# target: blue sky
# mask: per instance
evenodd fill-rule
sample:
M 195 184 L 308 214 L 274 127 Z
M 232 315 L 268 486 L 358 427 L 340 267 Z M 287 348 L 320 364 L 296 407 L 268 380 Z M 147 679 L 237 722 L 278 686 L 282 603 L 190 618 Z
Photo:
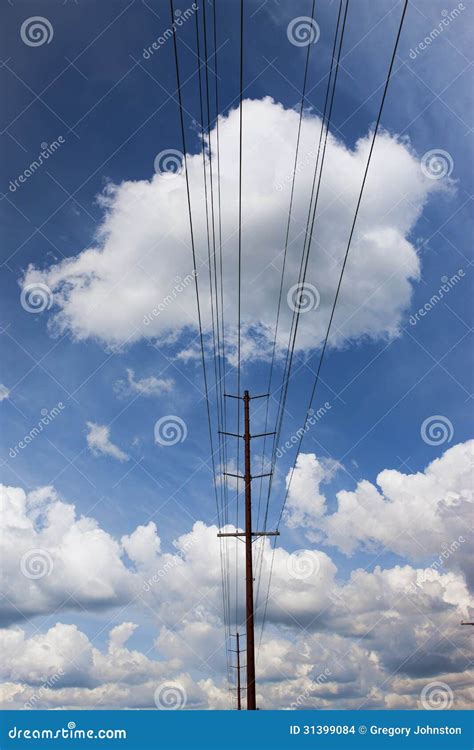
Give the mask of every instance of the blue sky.
M 97 199 L 108 184 L 153 180 L 155 156 L 163 150 L 181 149 L 172 41 L 144 60 L 143 51 L 171 24 L 167 2 L 68 2 L 22 2 L 4 6 L 3 40 L 2 188 L 2 366 L 0 380 L 10 392 L 2 402 L 3 446 L 2 482 L 26 491 L 52 484 L 61 497 L 117 539 L 154 519 L 164 551 L 173 551 L 172 541 L 191 530 L 194 520 L 216 521 L 200 361 L 176 358 L 196 334 L 189 328 L 167 343 L 140 339 L 116 352 L 92 335 L 79 341 L 67 327 L 61 334 L 51 328 L 56 308 L 32 315 L 20 305 L 21 283 L 30 264 L 42 272 L 94 245 L 105 211 Z M 315 409 L 328 400 L 332 408 L 305 438 L 302 451 L 340 462 L 342 466 L 324 486 L 329 512 L 336 510 L 336 492 L 354 489 L 361 479 L 374 483 L 379 472 L 388 468 L 412 475 L 472 436 L 471 406 L 472 352 L 469 337 L 472 308 L 470 291 L 472 222 L 469 203 L 472 175 L 468 32 L 472 22 L 472 6 L 462 10 L 426 48 L 410 58 L 410 54 L 444 17 L 445 3 L 419 1 L 409 7 L 382 121 L 383 128 L 405 144 L 416 161 L 433 148 L 448 153 L 453 168 L 443 187 L 421 199 L 421 215 L 404 238 L 416 248 L 421 265 L 420 279 L 411 283 L 411 300 L 403 308 L 397 337 L 360 335 L 329 351 L 324 363 Z M 330 132 L 349 150 L 366 135 L 376 117 L 401 10 L 400 2 L 351 2 Z M 245 98 L 259 100 L 269 96 L 288 110 L 299 106 L 306 47 L 298 48 L 287 41 L 287 26 L 293 17 L 310 15 L 310 2 L 249 2 L 245 2 Z M 221 114 L 227 115 L 238 97 L 238 2 L 217 3 Z M 337 9 L 335 1 L 316 3 L 320 38 L 310 54 L 308 117 L 322 110 Z M 196 83 L 195 30 L 193 18 L 182 25 L 178 37 L 184 101 L 187 151 L 196 155 L 201 147 L 193 118 L 200 119 Z M 289 438 L 302 424 L 320 351 L 307 345 L 297 352 L 281 438 Z M 408 560 L 387 546 L 376 552 L 359 548 L 350 557 L 327 538 L 317 546 L 337 564 L 339 581 L 346 581 L 354 568 L 390 567 Z M 116 382 L 126 379 L 130 368 L 136 380 L 153 377 L 173 379 L 172 390 L 160 395 L 117 394 Z M 74 623 L 92 638 L 116 613 L 90 609 L 74 611 L 60 611 L 60 623 Z M 170 447 L 154 443 L 154 423 L 165 415 L 177 415 L 186 423 L 187 439 Z M 51 42 L 37 47 L 24 44 L 19 31 L 25 18 L 44 14 L 55 30 Z M 111 455 L 94 454 L 87 442 L 87 422 L 110 426 L 110 439 L 129 459 L 123 462 Z M 66 407 L 39 437 L 12 459 L 8 452 L 38 423 L 42 409 L 51 409 L 61 401 Z M 450 442 L 431 446 L 419 436 L 423 421 L 439 414 L 453 426 Z M 257 393 L 266 389 L 269 362 L 255 357 L 243 364 L 242 385 Z M 42 146 L 61 137 L 65 141 L 43 166 L 13 192 L 8 186 L 38 155 Z M 440 288 L 443 276 L 450 278 L 461 269 L 465 275 L 433 309 L 413 326 L 409 320 Z M 150 611 L 133 612 L 141 627 L 131 642 L 139 649 L 149 649 L 157 626 Z M 270 517 L 275 523 L 284 495 L 284 478 L 294 459 L 294 452 L 279 462 Z M 282 527 L 282 546 L 291 552 L 307 544 L 304 529 L 290 525 Z M 58 612 L 37 614 L 34 626 L 42 630 L 57 620 Z M 243 241 L 243 263 L 249 262 L 259 246 Z M 255 425 L 263 427 L 263 401 L 256 404 Z M 177 215 L 183 232 L 188 230 L 185 204 Z M 261 158 L 270 162 L 278 156 L 269 149 Z M 103 304 L 123 304 L 112 295 Z M 98 635 L 97 644 L 105 644 L 106 630 Z M 244 169 L 257 170 L 259 165 L 245 162 Z M 430 565 L 432 551 L 420 562 Z M 23 622 L 26 632 L 33 633 L 30 622 Z M 236 388 L 234 372 L 228 390 Z M 318 277 L 307 278 L 318 287 Z

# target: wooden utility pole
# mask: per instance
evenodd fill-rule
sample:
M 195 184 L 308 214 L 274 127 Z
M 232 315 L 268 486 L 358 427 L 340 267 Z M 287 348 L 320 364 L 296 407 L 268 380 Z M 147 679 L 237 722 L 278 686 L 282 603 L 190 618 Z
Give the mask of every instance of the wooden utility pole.
M 245 487 L 245 544 L 246 576 L 246 628 L 247 650 L 247 710 L 256 710 L 255 669 L 254 619 L 253 573 L 252 526 L 251 491 L 250 440 L 250 400 L 249 391 L 244 391 L 244 441 L 245 473 L 244 477 Z
M 240 662 L 240 635 L 237 631 L 236 635 L 237 653 L 237 709 L 241 711 L 241 678 L 240 671 L 241 667 Z
M 237 710 L 242 710 L 241 694 L 242 690 L 241 683 L 241 661 L 240 657 L 241 653 L 240 640 L 240 634 L 238 631 L 235 635 L 236 641 L 236 649 L 230 649 L 231 652 L 236 654 L 236 665 L 231 665 L 231 667 L 237 670 L 236 679 L 236 687 L 233 689 L 236 690 L 237 698 Z
M 247 660 L 246 669 L 247 683 L 246 687 L 247 695 L 247 710 L 256 710 L 255 647 L 254 623 L 253 564 L 253 554 L 252 545 L 255 538 L 263 536 L 277 536 L 280 532 L 252 531 L 252 524 L 251 485 L 252 479 L 269 476 L 271 472 L 255 476 L 251 475 L 251 450 L 250 445 L 253 438 L 276 434 L 274 432 L 251 435 L 250 430 L 250 401 L 255 399 L 268 397 L 268 393 L 262 396 L 250 397 L 248 389 L 243 395 L 244 407 L 244 435 L 225 432 L 224 434 L 244 439 L 244 476 L 224 472 L 229 476 L 233 476 L 244 480 L 245 488 L 245 532 L 219 533 L 218 537 L 233 537 L 245 539 L 246 604 L 246 654 Z M 228 397 L 240 399 L 242 397 L 224 394 Z

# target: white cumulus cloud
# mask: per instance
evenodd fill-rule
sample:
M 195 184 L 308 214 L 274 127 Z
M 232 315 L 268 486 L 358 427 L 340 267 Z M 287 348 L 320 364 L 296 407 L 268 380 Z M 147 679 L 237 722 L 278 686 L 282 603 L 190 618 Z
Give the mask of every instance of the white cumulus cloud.
M 327 465 L 313 454 L 300 455 L 290 489 L 286 510 L 286 522 L 292 527 L 305 525 L 308 537 L 313 540 L 324 538 L 330 544 L 338 547 L 347 554 L 352 554 L 357 548 L 380 548 L 389 550 L 413 560 L 423 560 L 430 556 L 440 557 L 443 565 L 457 565 L 464 570 L 472 583 L 472 567 L 469 560 L 469 540 L 472 534 L 472 457 L 474 444 L 472 440 L 451 447 L 426 467 L 425 471 L 409 474 L 387 469 L 379 473 L 375 485 L 367 480 L 360 481 L 354 490 L 342 490 L 337 493 L 337 509 L 332 514 L 327 511 L 326 498 L 321 494 L 320 482 L 327 478 Z
M 26 284 L 45 283 L 55 292 L 51 323 L 54 330 L 69 331 L 75 339 L 97 339 L 110 348 L 149 338 L 169 342 L 188 330 L 195 331 L 197 323 L 194 283 L 184 283 L 192 271 L 189 229 L 187 215 L 184 173 L 171 178 L 155 174 L 148 180 L 128 181 L 109 186 L 101 199 L 105 214 L 91 246 L 76 255 L 48 268 L 29 267 L 22 282 Z M 420 259 L 410 237 L 431 192 L 442 189 L 439 182 L 425 178 L 407 140 L 383 132 L 379 133 L 330 342 L 335 346 L 362 338 L 397 337 L 404 314 L 410 303 L 413 283 L 420 277 Z M 267 98 L 243 102 L 244 131 L 243 212 L 242 242 L 244 295 L 242 317 L 246 357 L 267 356 L 275 321 L 299 114 Z M 350 149 L 334 135 L 329 136 L 312 248 L 306 281 L 317 288 L 320 305 L 302 315 L 296 349 L 318 347 L 324 336 L 371 141 L 370 132 Z M 236 109 L 220 120 L 220 161 L 223 241 L 223 279 L 229 356 L 235 348 L 235 323 L 237 315 L 237 179 L 235 159 L 239 123 Z M 292 312 L 286 300 L 293 285 L 297 282 L 321 122 L 317 116 L 306 112 L 303 124 L 277 350 L 286 347 Z M 193 154 L 188 159 L 204 328 L 210 331 L 211 317 L 201 155 Z M 194 350 L 183 342 L 187 357 Z M 210 138 L 215 148 L 215 129 Z
M 34 707 L 106 707 L 153 708 L 154 692 L 163 681 L 178 683 L 187 691 L 187 707 L 227 708 L 228 697 L 225 685 L 220 558 L 217 528 L 198 521 L 165 552 L 155 523 L 150 521 L 117 540 L 90 517 L 78 517 L 74 506 L 61 499 L 53 488 L 47 487 L 27 493 L 21 488 L 1 487 L 0 519 L 3 545 L 0 614 L 5 627 L 0 632 L 4 705 L 17 708 L 34 699 Z M 259 655 L 259 705 L 264 708 L 313 707 L 358 707 L 363 701 L 374 707 L 417 707 L 422 688 L 434 675 L 448 682 L 455 692 L 455 708 L 468 705 L 464 672 L 468 665 L 468 632 L 458 623 L 471 615 L 471 602 L 462 570 L 447 563 L 414 567 L 408 563 L 370 570 L 356 568 L 344 581 L 329 554 L 312 545 L 294 552 L 277 546 L 272 563 L 272 543 L 267 539 L 263 544 L 262 585 L 257 601 L 257 632 L 261 621 L 269 572 L 273 570 L 265 633 Z M 24 632 L 23 621 L 54 614 L 56 618 L 75 611 L 93 616 L 93 634 L 97 631 L 96 619 L 100 612 L 119 613 L 104 650 L 75 625 L 59 622 L 33 634 Z M 157 636 L 152 650 L 128 647 L 144 615 L 156 621 Z M 42 569 L 24 564 L 32 551 L 47 562 Z M 234 554 L 229 556 L 229 581 L 235 580 Z M 238 545 L 239 569 L 243 569 L 244 545 Z M 239 623 L 244 615 L 243 607 L 237 615 Z M 319 473 L 311 472 L 313 482 Z

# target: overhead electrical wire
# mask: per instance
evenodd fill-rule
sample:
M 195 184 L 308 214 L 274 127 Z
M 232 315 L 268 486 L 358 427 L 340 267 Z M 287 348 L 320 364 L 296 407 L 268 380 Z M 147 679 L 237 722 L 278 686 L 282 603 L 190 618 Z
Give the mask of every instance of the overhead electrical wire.
M 332 50 L 329 71 L 315 163 L 305 231 L 297 287 L 304 285 L 308 263 L 314 219 L 316 213 L 327 139 L 330 124 L 337 79 L 337 73 L 340 59 L 348 5 L 348 0 L 346 3 L 341 32 L 339 37 L 342 14 L 343 0 L 340 0 Z M 300 311 L 295 305 L 292 318 L 280 392 L 280 398 L 277 412 L 276 427 L 273 442 L 271 464 L 271 474 L 268 487 L 263 527 L 265 532 L 267 527 L 277 448 L 280 438 L 295 346 L 297 329 L 295 322 L 299 317 Z M 257 594 L 259 594 L 263 561 L 263 544 L 261 550 Z M 324 139 L 324 146 L 320 165 L 321 148 Z M 336 46 L 339 50 L 336 55 Z M 335 63 L 336 68 L 333 76 Z M 339 38 L 339 47 L 337 44 Z
M 340 273 L 326 334 L 320 356 L 319 363 L 307 410 L 303 429 L 301 433 L 295 458 L 287 486 L 285 495 L 278 519 L 277 531 L 280 525 L 287 500 L 306 428 L 307 423 L 319 380 L 322 365 L 327 347 L 335 311 L 349 254 L 357 220 L 376 139 L 380 124 L 387 93 L 391 77 L 408 4 L 408 0 L 404 0 L 404 3 L 395 42 L 386 78 L 375 126 L 373 131 L 371 143 L 359 194 Z M 266 617 L 273 567 L 276 542 L 274 542 L 266 599 L 264 609 L 260 639 L 261 644 Z
M 349 4 L 349 0 L 346 0 L 339 41 L 336 63 L 334 67 L 334 56 L 331 60 L 330 74 L 324 107 L 313 179 L 310 203 L 304 237 L 303 253 L 301 259 L 297 287 L 304 291 L 313 236 L 314 225 L 318 204 L 326 153 L 326 149 L 334 102 L 342 48 Z M 281 391 L 272 461 L 273 467 L 276 459 L 276 450 L 280 439 L 296 343 L 298 329 L 301 313 L 300 306 L 297 302 L 294 306 L 287 353 Z M 341 0 L 336 28 L 335 43 L 336 44 L 341 16 L 342 0 Z M 334 69 L 334 74 L 331 91 L 331 76 Z
M 204 108 L 203 104 L 201 66 L 202 66 L 199 35 L 199 15 L 197 11 L 195 17 L 199 97 L 201 125 L 201 144 L 203 171 L 205 211 L 208 258 L 209 282 L 211 305 L 211 314 L 214 360 L 214 372 L 216 388 L 216 404 L 218 428 L 219 464 L 223 466 L 222 419 L 221 415 L 222 403 L 222 395 L 218 389 L 221 382 L 220 371 L 217 364 L 219 360 L 219 333 L 216 337 L 216 327 L 219 332 L 219 315 L 217 296 L 215 303 L 213 297 L 213 288 L 211 252 L 211 234 L 209 220 L 206 149 Z M 231 669 L 229 649 L 230 643 L 230 604 L 228 562 L 225 543 L 221 538 L 219 541 L 222 564 L 222 586 L 227 674 L 229 686 L 231 682 Z M 213 256 L 215 257 L 214 205 L 213 198 L 212 165 L 212 158 L 210 136 L 210 112 L 208 84 L 206 29 L 205 13 L 203 18 L 204 38 L 204 63 L 206 75 L 207 127 L 208 140 L 211 210 Z M 221 521 L 225 523 L 226 506 L 224 485 L 222 480 L 219 485 L 221 498 Z
M 173 36 L 173 45 L 178 97 L 180 130 L 181 134 L 187 201 L 192 256 L 195 286 L 200 345 L 205 394 L 207 416 L 211 454 L 213 480 L 216 504 L 218 524 L 220 528 L 222 524 L 221 516 L 222 516 L 217 489 L 217 478 L 214 447 L 208 379 L 205 356 L 204 338 L 196 256 L 195 237 L 193 222 L 191 198 L 185 132 L 184 125 L 183 106 L 176 32 Z M 226 589 L 224 569 L 225 561 L 222 551 L 222 546 L 220 546 L 220 562 L 221 566 L 224 622 L 228 622 L 227 613 L 229 609 L 226 599 Z M 201 68 L 201 63 L 198 55 L 199 82 L 200 80 L 199 90 L 202 115 Z M 170 10 L 172 23 L 175 17 L 173 0 L 170 0 Z M 225 643 L 227 663 L 229 662 L 228 651 L 228 641 L 226 637 Z M 199 34 L 197 26 L 197 40 L 199 43 Z M 207 197 L 206 199 L 206 212 L 207 210 Z M 229 626 L 226 631 L 229 632 Z
M 242 293 L 242 165 L 243 143 L 243 82 L 244 70 L 243 66 L 244 36 L 244 1 L 240 0 L 240 48 L 239 93 L 239 159 L 238 182 L 238 290 L 237 313 L 238 320 L 237 329 L 237 394 L 239 398 L 237 402 L 237 434 L 240 434 L 241 403 L 240 399 L 241 393 L 241 326 L 242 322 L 241 315 Z M 235 570 L 236 574 L 235 583 L 236 623 L 238 615 L 238 594 L 239 590 L 238 581 L 238 558 L 239 554 L 238 537 L 235 541 Z M 236 504 L 236 531 L 239 527 L 239 492 L 240 488 L 239 479 L 237 479 Z M 237 443 L 237 474 L 239 474 L 240 460 L 240 442 L 238 438 Z
M 267 390 L 270 394 L 271 388 L 275 361 L 276 346 L 278 331 L 282 296 L 289 239 L 295 186 L 303 115 L 307 83 L 310 54 L 313 45 L 309 44 L 307 48 L 305 67 L 304 71 L 301 101 L 299 111 L 299 117 L 296 141 L 295 156 L 292 173 L 292 182 L 290 196 L 283 255 L 281 275 L 276 318 L 272 349 L 271 360 Z M 259 496 L 257 514 L 257 528 L 259 528 L 260 509 L 262 496 L 263 478 L 260 479 Z M 267 433 L 268 428 L 269 406 L 270 400 L 267 398 L 266 403 L 264 433 Z M 262 461 L 261 468 L 263 473 L 264 468 L 267 436 L 265 435 L 263 440 Z M 316 0 L 313 0 L 310 19 L 314 21 L 314 13 Z
M 309 67 L 310 53 L 313 45 L 309 44 L 307 48 L 303 78 L 302 92 L 299 113 L 295 153 L 292 174 L 292 180 L 285 236 L 279 292 L 270 366 L 267 389 L 267 393 L 271 393 L 276 354 L 276 346 L 277 342 L 282 298 L 290 233 L 298 160 L 299 156 L 301 133 Z M 257 548 L 257 555 L 256 568 L 259 572 L 257 580 L 256 595 L 256 603 L 258 599 L 260 587 L 262 560 L 265 544 L 265 537 L 262 537 L 260 544 Z M 260 479 L 256 527 L 259 528 L 263 485 L 263 478 Z M 261 473 L 264 473 L 267 439 L 266 434 L 263 441 L 261 468 Z M 266 401 L 264 434 L 268 431 L 270 397 Z M 310 21 L 314 21 L 316 0 L 312 0 Z M 268 515 L 269 491 L 267 497 L 267 508 L 265 515 L 263 530 L 266 531 L 266 523 Z M 270 476 L 269 485 L 270 490 L 272 480 Z M 275 448 L 273 442 L 272 455 Z

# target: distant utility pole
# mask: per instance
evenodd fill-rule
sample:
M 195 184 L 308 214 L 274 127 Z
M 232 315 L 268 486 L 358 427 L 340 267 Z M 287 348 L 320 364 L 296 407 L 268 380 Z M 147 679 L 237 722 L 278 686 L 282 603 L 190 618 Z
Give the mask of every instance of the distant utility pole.
M 230 650 L 236 653 L 236 661 L 237 663 L 235 667 L 237 671 L 236 681 L 237 703 L 237 710 L 242 710 L 241 697 L 241 665 L 240 656 L 241 652 L 240 643 L 240 635 L 238 631 L 235 635 L 236 641 L 236 650 Z
M 250 401 L 255 399 L 268 397 L 269 393 L 251 398 L 247 389 L 243 395 L 244 407 L 244 435 L 226 432 L 221 433 L 244 439 L 244 451 L 245 471 L 244 476 L 225 472 L 226 475 L 243 479 L 245 484 L 245 532 L 219 533 L 217 537 L 233 537 L 245 539 L 246 584 L 246 651 L 247 661 L 246 668 L 247 684 L 246 688 L 247 694 L 247 710 L 256 710 L 255 655 L 253 573 L 253 555 L 252 544 L 255 539 L 262 536 L 277 536 L 280 532 L 252 531 L 251 485 L 252 479 L 269 476 L 271 472 L 255 476 L 251 475 L 251 454 L 250 443 L 253 438 L 274 435 L 274 432 L 250 435 Z M 228 394 L 223 394 L 228 397 L 239 399 L 242 397 Z

